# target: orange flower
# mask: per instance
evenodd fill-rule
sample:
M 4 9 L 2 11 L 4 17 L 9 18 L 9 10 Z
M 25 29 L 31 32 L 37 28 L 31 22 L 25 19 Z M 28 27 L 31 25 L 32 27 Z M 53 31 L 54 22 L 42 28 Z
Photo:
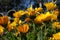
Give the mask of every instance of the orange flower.
M 29 25 L 28 24 L 24 24 L 20 26 L 18 26 L 17 30 L 23 33 L 24 33 L 28 32 L 29 28 Z
M 8 22 L 8 16 L 2 16 L 4 17 L 0 17 L 0 24 L 7 24 Z

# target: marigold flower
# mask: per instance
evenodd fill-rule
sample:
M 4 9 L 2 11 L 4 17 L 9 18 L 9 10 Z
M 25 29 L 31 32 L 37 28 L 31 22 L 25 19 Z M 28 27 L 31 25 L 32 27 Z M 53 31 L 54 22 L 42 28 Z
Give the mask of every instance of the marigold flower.
M 35 23 L 42 23 L 45 18 L 45 15 L 43 14 L 41 14 L 37 16 L 34 20 Z
M 59 32 L 55 34 L 52 35 L 54 36 L 49 39 L 53 40 L 60 40 L 60 32 Z
M 56 8 L 56 4 L 52 3 L 54 2 L 48 2 L 50 3 L 46 3 L 44 4 L 48 10 L 54 10 L 52 9 Z
M 14 22 L 19 23 L 19 18 L 14 18 Z
M 20 26 L 18 26 L 17 30 L 20 32 L 24 33 L 28 32 L 29 28 L 29 25 L 28 24 L 24 24 Z
M 52 20 L 51 19 L 52 14 L 50 12 L 46 12 L 44 21 Z
M 59 11 L 57 10 L 55 10 L 51 13 L 57 15 L 58 16 L 59 15 Z
M 27 15 L 32 16 L 34 16 L 36 14 L 34 8 L 33 10 L 32 6 L 31 4 L 30 8 L 27 9 L 28 12 Z
M 52 22 L 53 20 L 57 20 L 57 15 L 53 14 L 52 14 L 51 18 Z
M 0 35 L 3 34 L 4 30 L 4 26 L 3 28 L 0 24 Z
M 4 17 L 0 17 L 0 24 L 3 24 L 1 25 L 6 24 L 8 23 L 8 16 L 2 16 Z
M 40 8 L 35 8 L 35 12 L 42 12 L 43 10 L 43 8 L 39 7 Z
M 41 22 L 46 21 L 51 20 L 51 16 L 53 16 L 49 13 L 51 12 L 46 12 L 45 14 L 41 14 L 37 16 L 34 20 L 36 23 L 43 23 Z
M 14 14 L 13 12 L 13 16 L 17 18 L 20 18 L 21 16 L 19 12 L 15 12 Z
M 60 22 L 54 22 L 52 25 L 59 29 L 60 29 Z
M 8 31 L 11 31 L 13 28 L 14 30 L 17 24 L 15 23 L 17 22 L 13 22 L 9 24 L 8 23 L 7 29 L 8 27 Z

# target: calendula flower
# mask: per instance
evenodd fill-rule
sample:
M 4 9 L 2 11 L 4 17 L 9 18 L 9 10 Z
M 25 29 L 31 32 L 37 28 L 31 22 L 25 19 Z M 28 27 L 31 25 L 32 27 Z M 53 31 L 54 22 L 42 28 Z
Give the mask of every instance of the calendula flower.
M 20 26 L 18 26 L 17 30 L 20 32 L 24 33 L 28 32 L 29 28 L 29 25 L 28 24 L 24 24 Z
M 3 24 L 1 25 L 6 24 L 8 23 L 8 16 L 2 16 L 4 17 L 0 17 L 0 24 Z
M 9 24 L 8 25 L 7 27 L 8 31 L 11 31 L 13 28 L 14 30 L 17 24 L 15 23 L 17 22 L 13 22 Z
M 56 8 L 56 4 L 52 3 L 54 2 L 48 2 L 50 3 L 46 3 L 44 4 L 48 10 L 54 10 L 52 9 Z
M 0 24 L 0 35 L 2 35 L 4 31 L 4 26 L 3 28 Z
M 53 40 L 60 40 L 60 32 L 59 32 L 55 34 L 52 35 L 54 36 L 49 39 Z
M 60 22 L 54 22 L 52 25 L 57 28 L 60 29 Z

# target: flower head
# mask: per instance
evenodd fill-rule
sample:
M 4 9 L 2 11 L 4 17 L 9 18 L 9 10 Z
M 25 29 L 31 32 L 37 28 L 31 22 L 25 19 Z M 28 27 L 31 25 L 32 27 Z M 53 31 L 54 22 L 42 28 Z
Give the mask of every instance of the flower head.
M 24 33 L 28 32 L 29 28 L 29 25 L 28 24 L 24 24 L 20 26 L 18 26 L 17 30 L 20 32 Z
M 0 24 L 0 35 L 3 34 L 4 30 L 4 26 L 3 28 Z
M 57 28 L 60 29 L 60 22 L 54 22 L 52 25 Z
M 53 40 L 60 40 L 60 32 L 59 32 L 55 34 L 52 35 L 54 36 L 49 39 Z
M 50 3 L 46 3 L 44 4 L 48 10 L 54 10 L 52 9 L 56 8 L 56 4 L 52 3 L 54 2 L 48 2 Z

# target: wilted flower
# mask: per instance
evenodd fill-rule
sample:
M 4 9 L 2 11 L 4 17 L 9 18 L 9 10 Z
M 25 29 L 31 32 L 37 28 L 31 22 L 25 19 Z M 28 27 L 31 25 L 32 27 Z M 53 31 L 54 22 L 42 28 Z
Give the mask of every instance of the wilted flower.
M 24 24 L 20 26 L 18 26 L 17 30 L 20 32 L 24 33 L 28 32 L 29 28 L 29 25 L 28 24 Z

